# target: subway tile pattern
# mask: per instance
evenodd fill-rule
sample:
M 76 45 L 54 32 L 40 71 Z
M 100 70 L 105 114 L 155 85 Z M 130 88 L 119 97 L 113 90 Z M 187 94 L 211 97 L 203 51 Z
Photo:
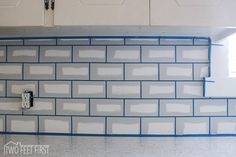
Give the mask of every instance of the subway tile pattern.
M 68 37 L 30 38 L 12 38 L 0 39 L 0 133 L 7 133 L 63 134 L 68 135 L 93 135 L 158 136 L 215 135 L 236 134 L 236 98 L 207 98 L 203 96 L 204 77 L 210 76 L 210 39 L 202 37 L 111 37 L 102 36 L 100 37 Z M 21 110 L 21 94 L 23 90 L 32 90 L 34 94 L 34 106 L 28 110 Z

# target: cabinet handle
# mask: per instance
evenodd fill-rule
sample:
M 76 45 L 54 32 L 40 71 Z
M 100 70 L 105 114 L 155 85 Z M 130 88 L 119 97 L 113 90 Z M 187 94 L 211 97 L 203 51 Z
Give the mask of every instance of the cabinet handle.
M 49 8 L 49 0 L 44 0 L 45 9 L 48 10 Z
M 54 10 L 55 6 L 55 0 L 51 0 L 51 9 Z

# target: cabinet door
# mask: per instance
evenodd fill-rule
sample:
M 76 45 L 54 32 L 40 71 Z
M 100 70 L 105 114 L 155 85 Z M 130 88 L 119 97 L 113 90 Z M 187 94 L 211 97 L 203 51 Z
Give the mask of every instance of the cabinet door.
M 42 0 L 0 0 L 0 26 L 40 26 L 44 24 L 44 1 Z
M 236 13 L 236 0 L 150 0 L 150 16 L 151 14 L 150 20 L 151 25 L 160 25 L 164 26 L 167 25 L 172 26 L 170 25 L 179 26 L 225 26 L 229 27 L 232 26 L 236 27 L 236 20 L 233 20 Z
M 149 25 L 149 0 L 56 0 L 55 6 L 54 23 L 56 25 Z

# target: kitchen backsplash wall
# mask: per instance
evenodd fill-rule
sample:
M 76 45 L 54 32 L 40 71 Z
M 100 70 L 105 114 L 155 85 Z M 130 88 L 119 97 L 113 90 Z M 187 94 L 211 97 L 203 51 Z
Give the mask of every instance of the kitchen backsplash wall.
M 0 46 L 0 131 L 4 133 L 34 133 L 80 135 L 84 134 L 91 135 L 192 135 L 236 134 L 236 99 L 211 99 L 203 97 L 203 78 L 209 76 L 210 56 L 210 47 L 211 43 L 209 38 L 185 37 L 72 37 L 55 38 L 22 38 L 0 39 Z M 34 107 L 23 112 L 21 108 L 21 92 L 26 89 L 34 91 Z

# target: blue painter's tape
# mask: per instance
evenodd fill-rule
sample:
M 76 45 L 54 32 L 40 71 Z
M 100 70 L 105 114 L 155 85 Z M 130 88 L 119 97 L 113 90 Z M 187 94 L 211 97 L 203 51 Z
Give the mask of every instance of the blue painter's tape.
M 81 99 L 89 99 L 89 115 L 86 116 L 82 115 L 57 115 L 55 106 L 55 115 L 39 115 L 35 114 L 25 115 L 24 116 L 38 116 L 38 120 L 40 116 L 63 116 L 71 118 L 71 133 L 43 133 L 38 131 L 34 133 L 27 133 L 17 132 L 10 132 L 6 131 L 1 133 L 10 134 L 21 134 L 44 135 L 53 135 L 58 136 L 62 135 L 71 136 L 100 136 L 123 137 L 171 137 L 206 136 L 225 136 L 223 135 L 210 135 L 210 133 L 205 135 L 177 135 L 176 130 L 176 116 L 160 116 L 160 100 L 193 100 L 193 116 L 178 116 L 181 117 L 206 117 L 204 116 L 194 116 L 194 100 L 203 99 L 209 99 L 204 97 L 194 98 L 177 98 L 177 94 L 176 85 L 177 82 L 203 82 L 204 84 L 208 81 L 205 80 L 160 80 L 160 64 L 193 64 L 191 65 L 200 64 L 211 64 L 211 46 L 215 45 L 211 43 L 211 39 L 207 37 L 178 36 L 78 36 L 66 36 L 62 37 L 58 36 L 52 37 L 0 37 L 0 41 L 3 40 L 23 40 L 23 45 L 25 40 L 30 39 L 56 39 L 56 45 L 59 39 L 89 39 L 89 46 L 105 46 L 106 48 L 106 58 L 105 62 L 74 62 L 73 55 L 73 45 L 68 45 L 71 46 L 71 61 L 65 62 L 50 62 L 51 64 L 64 63 L 76 64 L 79 63 L 89 63 L 89 80 L 59 80 L 62 81 L 71 81 L 71 95 L 73 92 L 73 81 L 105 81 L 106 83 L 110 81 L 118 81 L 133 82 L 133 81 L 141 83 L 144 82 L 175 82 L 175 98 L 142 98 L 142 91 L 143 93 L 142 84 L 140 87 L 140 98 L 108 98 L 110 99 L 119 100 L 123 100 L 123 116 L 91 116 L 90 112 L 91 108 L 90 99 L 107 99 L 107 87 L 106 90 L 106 96 L 103 98 L 89 97 L 78 98 Z M 107 134 L 107 121 L 105 127 L 105 134 L 102 135 L 98 134 L 77 134 L 73 133 L 73 117 L 105 117 L 106 121 L 109 117 L 132 118 L 140 118 L 140 133 L 136 135 L 131 134 L 127 135 L 122 134 L 120 135 Z M 161 46 L 175 46 L 175 62 L 142 62 L 142 56 L 144 52 L 142 52 L 142 46 L 160 46 L 160 39 L 188 39 L 192 40 L 192 44 L 166 44 Z M 142 134 L 142 118 L 175 118 L 175 135 L 148 135 Z M 120 80 L 90 80 L 91 71 L 90 70 L 90 65 L 95 63 L 114 64 L 123 64 L 123 75 L 124 77 Z M 158 102 L 158 116 L 126 116 L 125 111 L 125 100 L 151 100 L 156 99 Z M 112 46 L 135 46 L 133 45 L 140 46 L 140 61 L 136 62 L 107 62 L 107 47 Z M 157 80 L 125 80 L 125 64 L 154 64 L 158 65 L 158 76 Z M 205 62 L 177 62 L 177 56 L 176 47 L 178 46 L 209 46 L 208 53 L 209 61 Z M 124 43 L 119 45 L 102 45 L 92 44 L 91 41 L 92 38 L 120 38 L 124 39 Z M 144 44 L 146 45 L 139 44 L 126 45 L 126 39 L 131 39 L 133 38 L 154 39 L 158 39 L 159 44 Z M 55 46 L 55 45 L 34 45 L 38 47 L 38 61 L 30 64 L 44 64 L 48 62 L 40 62 L 40 50 L 41 46 Z M 55 99 L 78 99 L 72 95 L 69 97 L 40 97 L 40 95 L 36 98 L 49 98 Z M 196 39 L 208 41 L 208 45 L 206 44 L 196 44 L 195 40 L 198 40 Z M 21 115 L 17 114 L 0 114 L 5 116 L 5 129 L 7 125 L 7 115 Z M 6 95 L 0 97 L 1 98 L 19 98 L 21 97 L 11 97 L 7 96 L 7 87 L 6 90 Z M 41 81 L 60 81 L 55 78 L 55 80 L 30 80 L 33 81 L 38 81 L 38 83 Z M 0 79 L 7 82 L 9 80 L 14 81 L 18 81 L 22 79 Z M 6 57 L 6 63 L 18 63 L 23 64 L 26 62 L 8 62 Z M 88 44 L 86 44 L 82 46 L 88 46 Z M 223 98 L 215 98 L 218 99 L 225 99 Z M 38 91 L 39 95 L 40 94 L 39 90 L 39 86 Z M 37 126 L 39 127 L 39 120 Z M 32 45 L 25 45 L 28 46 L 34 46 Z M 195 69 L 193 68 L 193 74 Z M 194 74 L 192 78 L 194 79 Z M 231 136 L 235 136 L 234 134 Z M 24 73 L 24 71 L 21 72 Z

